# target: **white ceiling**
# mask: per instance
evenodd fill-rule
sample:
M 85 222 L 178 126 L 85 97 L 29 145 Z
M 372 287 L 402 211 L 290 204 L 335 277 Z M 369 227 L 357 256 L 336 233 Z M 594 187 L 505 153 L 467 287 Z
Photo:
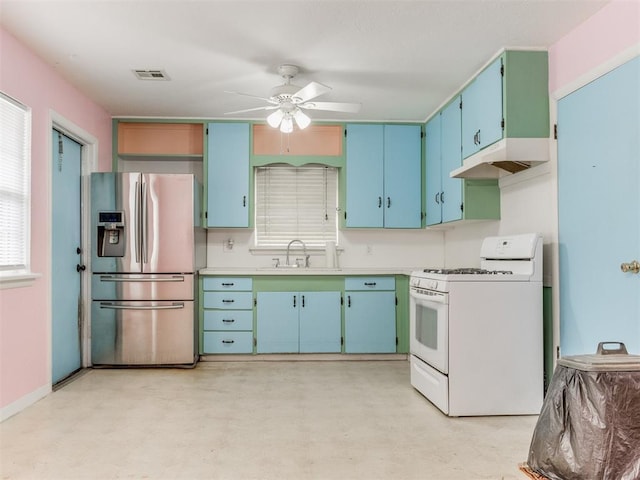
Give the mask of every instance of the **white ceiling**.
M 333 88 L 318 101 L 359 102 L 363 107 L 358 115 L 313 111 L 309 114 L 316 119 L 371 121 L 423 121 L 503 47 L 547 48 L 608 3 L 600 0 L 406 0 L 402 1 L 320 0 L 201 0 L 123 0 L 0 0 L 0 24 L 38 54 L 64 77 L 115 116 L 144 116 L 201 118 L 265 118 L 266 112 L 224 115 L 229 111 L 262 106 L 261 100 L 225 93 L 231 90 L 267 98 L 271 88 L 283 82 L 276 70 L 281 63 L 297 64 L 302 70 L 293 83 L 303 86 L 312 79 Z M 171 81 L 139 81 L 131 71 L 135 69 L 163 69 Z

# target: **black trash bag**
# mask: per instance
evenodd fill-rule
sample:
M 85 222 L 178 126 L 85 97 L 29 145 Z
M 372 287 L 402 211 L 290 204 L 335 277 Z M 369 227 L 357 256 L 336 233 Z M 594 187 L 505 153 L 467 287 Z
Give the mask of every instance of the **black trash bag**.
M 553 480 L 640 480 L 640 371 L 583 371 L 559 365 L 555 371 L 535 428 L 528 456 L 528 466 L 537 473 Z

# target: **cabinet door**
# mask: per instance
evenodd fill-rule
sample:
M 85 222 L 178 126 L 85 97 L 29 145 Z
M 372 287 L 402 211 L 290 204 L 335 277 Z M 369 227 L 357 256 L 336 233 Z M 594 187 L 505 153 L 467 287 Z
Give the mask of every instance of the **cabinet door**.
M 257 353 L 297 353 L 299 333 L 298 328 L 298 307 L 299 297 L 297 293 L 291 292 L 257 292 L 257 310 L 256 349 Z
M 384 227 L 389 228 L 421 228 L 421 127 L 417 125 L 384 125 Z
M 426 125 L 425 132 L 425 162 L 426 166 L 425 170 L 426 200 L 426 225 L 433 225 L 441 223 L 442 219 L 442 210 L 440 200 L 442 189 L 441 185 L 443 173 L 441 167 L 441 113 L 437 113 Z
M 462 136 L 463 158 L 467 157 L 502 138 L 502 58 L 498 58 L 474 79 L 470 85 L 462 92 Z
M 383 227 L 383 188 L 383 125 L 369 125 L 349 124 L 346 128 L 347 135 L 346 142 L 346 227 Z
M 207 206 L 208 214 L 207 227 L 249 227 L 249 156 L 250 146 L 249 123 L 208 123 L 207 185 Z
M 332 352 L 339 353 L 341 349 L 341 315 L 340 292 L 301 292 L 299 310 L 299 353 L 327 353 Z
M 640 150 L 640 104 L 637 99 L 640 82 L 640 56 L 639 56 L 558 101 L 558 194 L 560 290 L 560 343 L 562 356 L 595 352 L 598 341 L 623 341 L 630 353 L 640 353 L 640 275 L 621 271 L 621 264 L 640 259 Z
M 441 120 L 441 142 L 442 182 L 442 193 L 440 199 L 442 210 L 442 221 L 447 222 L 462 219 L 462 214 L 461 205 L 463 201 L 462 196 L 462 179 L 452 178 L 449 175 L 451 171 L 457 169 L 462 165 L 461 138 L 461 118 L 460 97 L 451 103 L 442 111 Z
M 345 317 L 345 353 L 396 353 L 396 347 L 395 292 L 389 291 L 355 292 L 349 290 L 346 294 Z

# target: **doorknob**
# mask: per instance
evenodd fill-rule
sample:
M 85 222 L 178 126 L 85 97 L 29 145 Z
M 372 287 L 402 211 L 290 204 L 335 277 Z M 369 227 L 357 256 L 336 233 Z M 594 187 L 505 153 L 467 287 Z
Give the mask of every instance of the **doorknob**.
M 85 271 L 86 270 L 86 266 L 84 265 L 77 264 L 76 268 L 77 272 Z
M 636 274 L 640 273 L 640 263 L 636 260 L 631 261 L 633 262 L 627 263 L 622 263 L 621 266 L 621 270 L 626 273 L 629 272 Z

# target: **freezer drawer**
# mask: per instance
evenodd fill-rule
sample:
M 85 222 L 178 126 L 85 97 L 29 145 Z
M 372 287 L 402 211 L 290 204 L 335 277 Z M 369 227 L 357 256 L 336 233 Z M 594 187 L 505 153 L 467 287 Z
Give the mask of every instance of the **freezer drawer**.
M 195 285 L 194 274 L 135 274 L 106 273 L 92 275 L 92 300 L 195 300 Z
M 92 301 L 91 335 L 91 356 L 93 365 L 164 365 L 193 364 L 195 360 L 196 335 L 194 317 L 194 301 L 156 301 L 152 302 L 120 301 Z

